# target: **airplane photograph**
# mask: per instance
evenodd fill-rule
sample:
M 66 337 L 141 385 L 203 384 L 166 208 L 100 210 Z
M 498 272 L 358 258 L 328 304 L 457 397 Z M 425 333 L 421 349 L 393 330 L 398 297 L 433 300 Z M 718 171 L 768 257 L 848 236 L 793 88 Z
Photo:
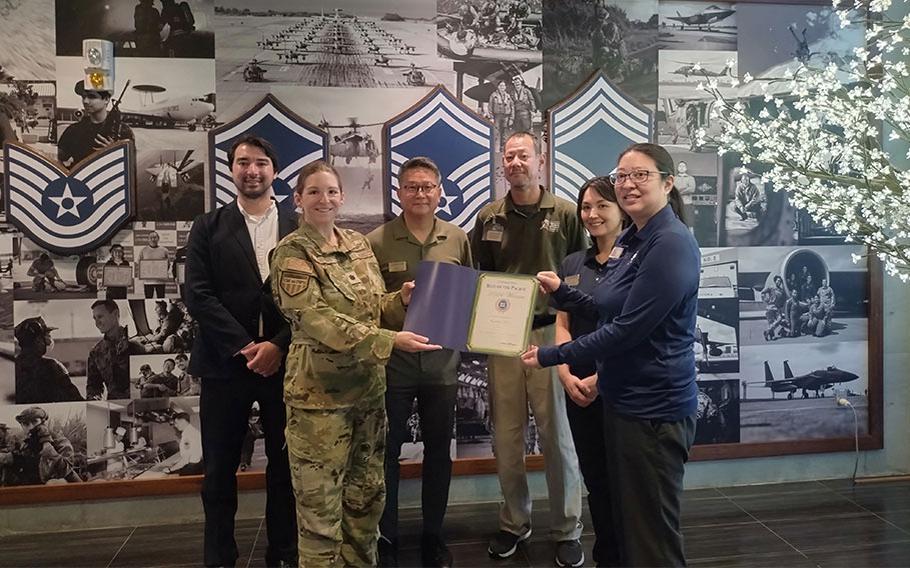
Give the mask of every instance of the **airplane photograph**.
M 659 5 L 660 49 L 673 50 L 735 50 L 737 46 L 737 25 L 738 15 L 733 3 L 718 3 L 705 5 L 705 2 L 680 1 L 661 1 Z
M 807 344 L 800 346 L 798 359 L 794 359 L 792 347 L 775 344 L 742 346 L 740 355 L 741 419 L 742 442 L 757 442 L 836 437 L 854 437 L 853 415 L 849 410 L 837 405 L 836 397 L 845 397 L 857 412 L 861 436 L 868 427 L 868 366 L 867 341 L 848 341 L 835 344 Z
M 221 123 L 215 104 L 214 61 L 201 59 L 162 59 L 117 58 L 114 89 L 118 98 L 123 93 L 120 109 L 124 123 L 130 126 L 135 137 L 137 151 L 152 150 L 193 149 L 201 154 L 206 144 L 206 129 Z M 84 78 L 82 57 L 57 57 L 58 92 L 57 101 L 58 138 L 83 111 L 82 98 L 74 92 L 73 85 Z
M 762 83 L 767 83 L 768 93 L 781 95 L 790 91 L 789 82 L 780 80 L 803 64 L 821 68 L 833 63 L 842 68 L 855 58 L 852 49 L 864 45 L 864 29 L 856 24 L 841 28 L 839 18 L 830 6 L 768 5 L 742 3 L 737 5 L 737 16 L 741 24 L 738 30 L 740 43 L 751 47 L 741 51 L 739 61 L 739 74 L 747 73 L 760 80 L 740 86 L 735 96 L 740 98 L 762 95 Z M 849 81 L 849 75 L 843 72 L 838 80 Z
M 204 211 L 205 187 L 205 169 L 204 160 L 197 159 L 195 150 L 140 151 L 137 160 L 138 181 L 137 186 L 137 221 L 163 221 L 191 220 Z
M 773 400 L 778 393 L 786 393 L 787 400 L 792 400 L 798 391 L 805 400 L 810 397 L 809 392 L 814 392 L 814 398 L 825 397 L 826 391 L 838 385 L 855 381 L 859 378 L 858 374 L 839 369 L 835 366 L 829 366 L 823 369 L 817 369 L 805 374 L 794 375 L 788 360 L 783 360 L 783 378 L 775 379 L 768 361 L 764 362 L 765 379 L 763 383 L 753 383 L 761 384 L 771 390 Z
M 708 51 L 682 50 L 674 51 L 662 50 L 659 54 L 658 74 L 659 86 L 659 96 L 672 98 L 695 97 L 704 98 L 706 94 L 696 89 L 698 83 L 705 83 L 708 79 L 721 77 L 734 78 L 738 75 L 737 60 L 737 53 L 733 51 Z
M 740 303 L 739 301 L 741 345 L 836 343 L 847 341 L 866 341 L 868 337 L 867 321 L 868 317 L 868 272 L 864 264 L 853 264 L 849 257 L 843 258 L 844 250 L 853 250 L 855 255 L 863 251 L 858 245 L 837 251 L 825 246 L 810 247 L 757 247 L 741 248 L 739 254 Z
M 266 12 L 240 16 L 226 11 L 216 17 L 218 44 L 217 74 L 219 83 L 219 96 L 247 90 L 268 91 L 274 83 L 319 87 L 368 88 L 419 87 L 443 82 L 439 74 L 448 71 L 435 55 L 432 14 L 426 5 L 407 1 L 384 3 L 380 12 L 370 5 L 352 0 L 341 0 L 330 7 L 320 2 L 272 2 L 269 7 L 276 11 L 284 7 L 291 15 L 278 15 Z M 425 77 L 417 82 L 399 70 L 417 67 Z M 226 10 L 246 8 L 246 3 L 228 0 L 223 3 Z
M 699 373 L 736 373 L 739 369 L 739 309 L 736 249 L 703 249 L 702 262 L 699 286 L 695 341 L 693 347 Z

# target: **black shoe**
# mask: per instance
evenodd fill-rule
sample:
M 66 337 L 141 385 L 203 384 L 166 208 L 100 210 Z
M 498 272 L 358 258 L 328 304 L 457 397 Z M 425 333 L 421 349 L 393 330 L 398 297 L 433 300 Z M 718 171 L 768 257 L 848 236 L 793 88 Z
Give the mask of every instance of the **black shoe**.
M 399 566 L 398 561 L 398 547 L 397 538 L 394 542 L 384 537 L 380 536 L 377 541 L 378 559 L 378 566 L 381 568 L 396 568 Z
M 558 567 L 579 567 L 583 565 L 584 561 L 584 553 L 580 541 L 576 540 L 567 540 L 558 542 L 556 546 L 556 551 L 555 562 Z
M 493 558 L 505 559 L 511 557 L 515 552 L 519 543 L 528 539 L 531 535 L 531 530 L 529 527 L 526 532 L 521 535 L 517 535 L 507 531 L 500 531 L 491 539 L 488 550 L 489 555 Z
M 453 559 L 452 555 L 443 539 L 435 535 L 424 535 L 421 544 L 421 548 L 422 566 L 433 568 L 450 568 L 453 564 Z

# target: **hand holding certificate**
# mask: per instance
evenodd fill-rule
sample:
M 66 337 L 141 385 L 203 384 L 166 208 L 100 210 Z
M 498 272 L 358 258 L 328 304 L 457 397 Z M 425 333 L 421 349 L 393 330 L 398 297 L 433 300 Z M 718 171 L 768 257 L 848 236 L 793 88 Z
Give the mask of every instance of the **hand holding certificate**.
M 531 276 L 477 271 L 473 269 L 452 264 L 429 262 L 422 262 L 418 268 L 416 280 L 417 285 L 409 306 L 404 329 L 426 336 L 433 342 L 451 349 L 491 354 L 517 356 L 525 351 L 532 322 L 538 285 L 537 280 Z

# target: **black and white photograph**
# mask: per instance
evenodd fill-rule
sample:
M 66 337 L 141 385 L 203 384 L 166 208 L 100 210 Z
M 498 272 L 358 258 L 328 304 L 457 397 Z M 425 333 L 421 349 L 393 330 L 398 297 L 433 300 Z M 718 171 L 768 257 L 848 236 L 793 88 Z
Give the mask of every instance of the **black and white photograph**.
M 201 388 L 200 378 L 189 374 L 187 370 L 190 356 L 189 352 L 177 352 L 172 354 L 159 354 L 135 355 L 130 357 L 130 369 L 131 399 L 159 398 L 181 396 L 199 396 Z
M 133 232 L 132 253 L 134 260 L 135 290 L 135 294 L 148 299 L 178 296 L 175 261 L 178 246 L 176 222 L 135 222 Z
M 3 75 L 4 71 L 0 68 L 0 106 L 3 110 L 0 114 L 0 143 L 7 141 L 24 143 L 51 159 L 57 158 L 54 146 L 57 137 L 56 104 L 56 83 L 52 80 L 19 80 L 10 75 Z M 0 164 L 0 172 L 4 165 Z
M 83 482 L 89 478 L 86 459 L 86 446 L 87 440 L 85 403 L 58 403 L 35 405 L 14 405 L 0 406 L 0 487 L 28 485 L 52 485 Z
M 801 345 L 796 352 L 793 347 L 777 343 L 772 344 L 744 346 L 741 352 L 740 375 L 743 394 L 740 406 L 741 441 L 746 443 L 854 436 L 854 417 L 850 409 L 837 405 L 837 398 L 846 398 L 857 412 L 860 436 L 868 432 L 868 374 L 867 343 L 863 341 L 847 341 L 834 343 L 814 343 Z
M 109 243 L 98 248 L 95 252 L 97 260 L 101 265 L 99 270 L 100 274 L 97 284 L 99 298 L 114 299 L 125 299 L 135 294 L 135 261 L 132 229 L 125 229 L 116 233 Z
M 739 308 L 737 266 L 737 250 L 732 248 L 722 249 L 703 249 L 698 299 L 695 351 L 696 363 L 700 373 L 736 373 L 739 369 Z
M 130 399 L 128 355 L 148 352 L 149 348 L 137 340 L 132 331 L 130 306 L 124 301 L 87 299 L 83 300 L 17 301 L 14 308 L 18 342 L 28 341 L 30 346 L 43 341 L 46 346 L 42 355 L 38 346 L 29 347 L 29 358 L 41 358 L 43 367 L 50 370 L 62 365 L 69 379 L 69 384 L 62 375 L 46 375 L 36 376 L 37 368 L 17 362 L 17 401 L 22 397 L 56 397 L 63 393 L 73 397 L 70 383 L 77 389 L 80 399 Z
M 82 41 L 88 38 L 112 41 L 117 57 L 159 58 L 214 58 L 213 0 L 145 0 L 112 2 L 99 0 L 56 0 L 56 49 L 59 56 L 82 56 Z
M 17 80 L 52 80 L 54 76 L 54 59 L 56 42 L 54 16 L 54 0 L 27 0 L 29 1 L 4 2 L 0 16 L 0 81 Z
M 737 50 L 737 6 L 732 3 L 712 3 L 685 1 L 660 1 L 659 6 L 660 44 L 662 50 Z
M 738 3 L 736 7 L 739 45 L 749 47 L 739 51 L 739 70 L 741 74 L 748 73 L 757 80 L 741 87 L 738 97 L 742 98 L 758 94 L 762 82 L 769 82 L 769 92 L 781 94 L 790 87 L 788 81 L 769 81 L 784 78 L 787 70 L 794 71 L 801 63 L 823 68 L 829 63 L 843 65 L 854 58 L 853 49 L 864 44 L 864 30 L 857 26 L 841 27 L 839 18 L 829 5 L 815 5 Z
M 760 247 L 739 249 L 740 335 L 742 345 L 799 344 L 813 343 L 836 344 L 843 342 L 861 342 L 868 340 L 868 273 L 865 263 L 855 264 L 851 261 L 851 254 L 862 254 L 863 248 L 859 246 L 819 246 L 815 247 Z
M 131 339 L 143 347 L 141 353 L 166 354 L 173 355 L 190 352 L 196 335 L 196 324 L 189 314 L 183 302 L 175 297 L 164 300 L 128 300 L 132 320 L 130 328 L 135 330 L 135 336 Z
M 60 256 L 42 249 L 30 240 L 24 237 L 20 239 L 17 256 L 10 257 L 14 290 L 14 299 L 19 300 L 36 300 L 93 298 L 97 296 L 97 285 L 101 275 L 96 250 L 80 255 Z
M 362 89 L 312 88 L 302 89 L 295 87 L 279 86 L 272 89 L 273 94 L 294 112 L 314 124 L 318 124 L 329 133 L 329 145 L 330 161 L 340 173 L 345 193 L 345 201 L 337 221 L 337 225 L 366 233 L 384 222 L 382 169 L 383 159 L 381 140 L 383 124 L 418 101 L 426 94 L 425 89 Z M 227 107 L 225 118 L 229 121 L 260 100 L 257 93 L 244 93 Z M 369 100 L 372 104 L 364 105 L 363 100 Z
M 570 94 L 595 70 L 599 69 L 626 94 L 649 107 L 654 107 L 657 95 L 658 50 L 660 45 L 658 34 L 658 0 L 609 0 L 587 3 L 548 0 L 544 5 L 544 19 L 546 23 L 543 39 L 544 61 L 544 82 L 547 86 L 544 104 L 547 108 Z
M 207 139 L 204 131 L 216 125 L 215 102 L 215 62 L 210 59 L 174 59 L 116 58 L 114 91 L 85 91 L 82 57 L 57 57 L 57 115 L 58 129 L 57 158 L 64 166 L 71 166 L 102 147 L 101 140 L 87 137 L 96 135 L 97 124 L 102 124 L 103 138 L 107 141 L 133 139 L 139 155 L 153 160 L 158 158 L 158 151 L 193 150 L 199 155 L 205 155 Z M 116 105 L 118 112 L 111 112 Z M 72 134 L 66 133 L 72 127 Z
M 204 211 L 205 191 L 205 158 L 193 149 L 176 149 L 172 150 L 147 150 L 139 153 L 137 164 L 138 179 L 137 188 L 137 221 L 163 221 L 192 220 Z
M 201 436 L 199 432 L 198 396 L 111 402 L 88 402 L 86 412 L 86 419 L 88 434 L 87 454 L 88 480 L 146 479 L 161 478 L 170 474 L 191 475 L 201 473 Z
M 705 444 L 736 443 L 740 442 L 740 405 L 739 380 L 697 380 L 698 393 L 697 404 L 695 445 Z
M 715 153 L 703 152 L 695 152 L 680 146 L 668 145 L 666 147 L 673 159 L 676 171 L 674 183 L 682 198 L 685 219 L 701 247 L 715 247 L 718 243 L 718 194 L 717 190 L 718 158 Z
M 13 257 L 12 253 L 13 241 L 12 233 L 6 232 L 0 232 L 0 404 L 7 403 L 12 404 L 15 400 L 15 369 L 14 360 L 16 347 L 13 331 L 13 308 L 14 298 L 12 273 Z
M 659 55 L 659 98 L 657 108 L 657 138 L 659 143 L 668 147 L 685 149 L 691 152 L 709 152 L 716 157 L 710 146 L 700 147 L 696 145 L 696 132 L 703 127 L 709 136 L 716 134 L 717 125 L 710 120 L 710 112 L 715 103 L 713 97 L 698 88 L 699 83 L 718 79 L 722 92 L 730 89 L 722 86 L 724 81 L 737 76 L 737 53 L 733 51 L 702 51 L 680 50 L 674 51 L 660 50 Z
M 436 32 L 437 38 L 437 52 L 440 57 L 462 62 L 497 61 L 505 62 L 536 58 L 539 64 L 542 45 L 542 0 L 485 0 L 478 2 L 470 0 L 437 0 Z
M 458 388 L 456 396 L 455 438 L 457 458 L 467 458 L 492 457 L 492 419 L 489 401 L 486 356 L 463 352 L 458 378 Z
M 268 10 L 250 9 L 249 3 L 238 0 L 217 0 L 216 13 L 218 74 L 219 82 L 258 92 L 268 91 L 270 84 L 291 84 L 303 86 L 363 88 L 388 88 L 421 87 L 443 82 L 438 73 L 445 70 L 436 56 L 435 29 L 433 19 L 436 14 L 432 1 L 396 0 L 378 5 L 360 0 L 337 0 L 329 4 L 310 0 L 296 2 L 287 0 L 269 2 Z
M 718 179 L 720 184 L 719 223 L 719 245 L 744 247 L 763 246 L 780 246 L 795 245 L 797 241 L 796 210 L 791 204 L 785 191 L 775 190 L 772 184 L 761 179 L 761 171 L 745 166 L 733 155 L 725 154 L 722 159 L 721 174 Z

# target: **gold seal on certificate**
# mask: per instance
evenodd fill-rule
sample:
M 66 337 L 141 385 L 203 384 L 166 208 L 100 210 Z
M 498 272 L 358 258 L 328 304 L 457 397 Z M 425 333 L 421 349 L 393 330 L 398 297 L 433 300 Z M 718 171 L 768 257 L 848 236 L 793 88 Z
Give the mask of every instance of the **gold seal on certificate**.
M 452 350 L 510 356 L 518 356 L 526 350 L 534 313 L 538 284 L 533 276 L 478 271 L 468 267 L 439 262 L 421 261 L 417 268 L 416 287 L 407 310 L 404 329 L 428 337 L 431 342 Z
M 473 310 L 466 344 L 469 351 L 500 355 L 517 356 L 527 349 L 528 336 L 531 328 L 538 286 L 535 277 L 498 273 L 481 273 L 478 278 Z

